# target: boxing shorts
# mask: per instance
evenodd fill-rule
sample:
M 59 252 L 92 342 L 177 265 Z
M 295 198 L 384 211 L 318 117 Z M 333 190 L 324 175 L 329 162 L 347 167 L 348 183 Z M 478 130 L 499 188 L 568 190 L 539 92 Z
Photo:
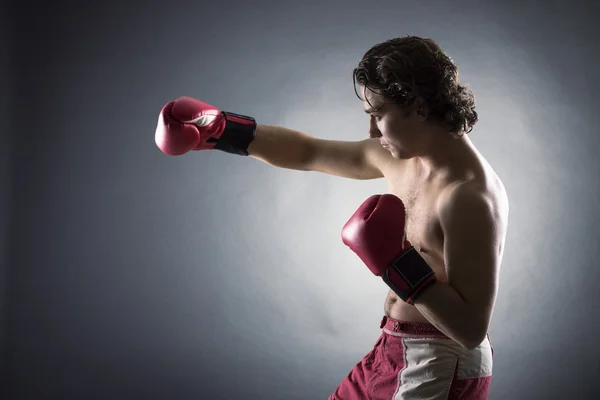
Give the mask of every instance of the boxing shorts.
M 468 350 L 443 334 L 432 325 L 424 323 L 410 323 L 383 317 L 381 324 L 382 333 L 371 351 L 356 365 L 331 396 L 328 400 L 410 400 L 415 399 L 442 400 L 485 400 L 488 396 L 492 373 L 493 350 L 488 336 L 476 349 Z

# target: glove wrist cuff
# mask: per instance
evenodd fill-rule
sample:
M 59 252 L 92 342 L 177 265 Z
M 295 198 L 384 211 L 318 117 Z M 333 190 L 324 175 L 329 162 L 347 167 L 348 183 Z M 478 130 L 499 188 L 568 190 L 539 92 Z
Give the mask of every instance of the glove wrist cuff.
M 223 132 L 214 148 L 215 149 L 237 155 L 248 156 L 248 147 L 256 135 L 256 127 L 257 125 L 255 119 L 251 117 L 227 112 L 222 112 L 226 120 L 226 124 Z
M 394 260 L 386 270 L 382 277 L 384 281 L 401 299 L 409 304 L 414 304 L 414 302 L 426 289 L 435 284 L 437 280 L 433 271 L 415 248 L 411 247 Z

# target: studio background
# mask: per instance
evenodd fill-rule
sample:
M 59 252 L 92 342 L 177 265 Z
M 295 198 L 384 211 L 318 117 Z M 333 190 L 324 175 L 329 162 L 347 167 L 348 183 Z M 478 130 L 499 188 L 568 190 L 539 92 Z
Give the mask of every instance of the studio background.
M 295 2 L 228 1 L 214 2 L 4 2 L 2 16 L 0 184 L 0 244 L 1 366 L 0 399 L 281 399 L 292 400 L 325 399 L 377 340 L 386 288 L 339 239 L 342 226 L 366 197 L 386 190 L 385 180 L 355 181 L 314 173 L 276 169 L 253 159 L 213 151 L 197 152 L 180 157 L 166 157 L 154 145 L 154 131 L 162 104 L 183 95 L 200 98 L 224 110 L 255 116 L 259 123 L 287 126 L 325 139 L 360 140 L 367 136 L 368 121 L 352 88 L 351 72 L 367 49 L 385 39 L 412 34 L 436 39 L 459 66 L 462 82 L 468 82 L 475 95 L 480 119 L 470 137 L 505 182 L 512 208 L 498 298 L 490 333 L 495 352 L 491 399 L 592 399 L 600 389 L 599 262 L 599 87 L 598 2 L 577 1 L 309 1 Z

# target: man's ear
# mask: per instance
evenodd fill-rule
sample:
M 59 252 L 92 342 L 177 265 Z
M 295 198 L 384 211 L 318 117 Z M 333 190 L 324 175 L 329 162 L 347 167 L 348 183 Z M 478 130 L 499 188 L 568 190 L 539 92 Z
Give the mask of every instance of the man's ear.
M 421 98 L 417 97 L 415 101 L 415 108 L 416 114 L 420 116 L 423 121 L 426 120 L 429 112 L 429 110 L 425 101 Z

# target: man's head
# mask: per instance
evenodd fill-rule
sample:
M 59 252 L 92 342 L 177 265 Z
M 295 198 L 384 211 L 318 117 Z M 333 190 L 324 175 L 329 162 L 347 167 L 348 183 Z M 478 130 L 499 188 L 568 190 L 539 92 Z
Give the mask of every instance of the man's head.
M 470 132 L 477 121 L 473 94 L 464 86 L 460 84 L 458 70 L 453 62 L 433 40 L 410 36 L 388 40 L 374 46 L 366 52 L 353 74 L 356 93 L 363 102 L 365 111 L 371 115 L 370 136 L 379 138 L 395 156 L 402 158 L 416 155 L 435 140 L 435 136 L 444 135 L 458 137 Z

